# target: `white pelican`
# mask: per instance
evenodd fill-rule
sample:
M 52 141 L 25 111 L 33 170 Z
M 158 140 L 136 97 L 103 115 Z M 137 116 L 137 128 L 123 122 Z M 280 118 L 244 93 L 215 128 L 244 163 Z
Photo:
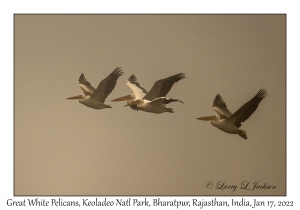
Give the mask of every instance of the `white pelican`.
M 221 94 L 217 94 L 214 100 L 213 105 L 213 110 L 217 112 L 218 115 L 197 118 L 197 119 L 202 120 L 207 120 L 205 121 L 211 120 L 211 124 L 214 126 L 227 133 L 234 134 L 239 134 L 242 138 L 247 139 L 247 135 L 246 131 L 238 128 L 240 127 L 242 122 L 246 121 L 253 113 L 257 108 L 259 104 L 266 96 L 267 92 L 265 89 L 261 89 L 251 100 L 246 103 L 233 114 L 228 110 L 226 104 L 220 95 Z
M 91 108 L 97 109 L 112 108 L 111 105 L 108 105 L 104 104 L 104 102 L 107 96 L 111 93 L 115 86 L 118 78 L 123 74 L 121 67 L 117 67 L 113 72 L 100 82 L 96 90 L 94 87 L 92 87 L 90 83 L 86 80 L 84 74 L 82 73 L 78 79 L 79 83 L 79 87 L 83 90 L 84 94 L 85 95 L 80 95 L 67 98 L 68 99 L 79 99 L 79 102 Z
M 133 83 L 134 82 L 127 81 L 127 85 L 130 87 L 134 94 L 125 96 L 112 100 L 113 101 L 133 100 L 128 102 L 125 106 L 129 106 L 135 110 L 141 110 L 147 112 L 155 113 L 157 114 L 167 112 L 174 113 L 173 109 L 164 106 L 169 103 L 178 101 L 183 103 L 181 100 L 175 99 L 165 97 L 172 87 L 174 83 L 184 78 L 185 78 L 184 73 L 180 73 L 161 80 L 156 81 L 151 89 L 147 94 L 147 91 L 143 88 L 137 82 Z M 136 77 L 135 80 L 136 82 Z

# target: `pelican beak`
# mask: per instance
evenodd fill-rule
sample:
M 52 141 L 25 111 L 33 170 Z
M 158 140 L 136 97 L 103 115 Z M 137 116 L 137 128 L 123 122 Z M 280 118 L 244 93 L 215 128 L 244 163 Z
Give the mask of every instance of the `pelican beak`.
M 133 99 L 133 96 L 131 95 L 128 95 L 121 97 L 111 100 L 111 102 L 123 101 Z
M 214 115 L 212 116 L 208 116 L 196 118 L 196 119 L 206 121 L 217 119 L 218 118 Z
M 78 95 L 76 96 L 75 96 L 67 98 L 65 99 L 80 99 L 84 97 L 82 95 Z
M 136 105 L 142 103 L 140 100 L 135 100 L 137 101 L 131 101 L 133 102 L 129 103 L 123 107 Z

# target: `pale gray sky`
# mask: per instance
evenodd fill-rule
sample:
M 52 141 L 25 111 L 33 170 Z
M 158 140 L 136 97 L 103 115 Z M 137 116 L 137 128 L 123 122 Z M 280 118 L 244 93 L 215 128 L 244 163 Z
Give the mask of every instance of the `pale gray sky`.
M 286 187 L 286 143 L 285 115 L 286 79 L 286 15 L 16 15 L 14 24 L 15 87 L 15 195 L 284 195 Z M 176 103 L 169 104 L 176 113 L 153 114 L 140 111 L 132 111 L 121 102 L 109 102 L 115 98 L 132 92 L 125 84 L 130 75 L 135 74 L 139 83 L 149 91 L 156 80 L 176 74 L 184 71 L 186 78 L 173 86 L 168 96 L 182 100 L 186 104 Z M 262 87 L 268 91 L 268 96 L 262 101 L 254 114 L 240 127 L 248 132 L 248 137 L 246 141 L 237 135 L 231 135 L 218 130 L 209 123 L 196 120 L 197 117 L 215 114 L 212 108 L 213 99 L 219 92 L 225 101 L 229 110 L 233 112 L 253 97 Z M 106 103 L 112 105 L 113 109 L 93 110 L 75 101 L 69 101 L 64 98 L 82 93 L 77 81 L 82 72 L 94 87 L 118 66 L 123 67 L 124 75 L 120 77 L 114 90 L 107 98 Z M 207 189 L 205 183 L 223 181 L 230 185 L 240 185 L 244 180 L 252 182 L 258 181 L 262 184 L 276 185 L 276 190 L 259 190 L 249 191 L 238 189 L 233 193 L 227 190 Z

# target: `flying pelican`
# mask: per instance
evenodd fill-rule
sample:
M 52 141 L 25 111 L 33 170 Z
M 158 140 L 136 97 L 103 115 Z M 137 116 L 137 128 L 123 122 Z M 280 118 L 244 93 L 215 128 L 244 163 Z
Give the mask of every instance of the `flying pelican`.
M 113 72 L 100 82 L 96 90 L 85 78 L 84 74 L 82 73 L 78 79 L 79 83 L 79 87 L 83 90 L 84 94 L 85 95 L 80 95 L 67 98 L 68 99 L 79 99 L 79 102 L 91 108 L 97 109 L 112 108 L 111 105 L 108 105 L 104 104 L 104 102 L 107 96 L 111 93 L 115 86 L 118 78 L 123 74 L 121 67 L 117 67 Z
M 228 110 L 226 104 L 222 98 L 220 94 L 217 94 L 214 100 L 213 105 L 213 110 L 217 112 L 218 115 L 209 116 L 205 117 L 200 117 L 196 119 L 200 120 L 204 120 L 206 121 L 211 120 L 211 124 L 214 126 L 227 133 L 234 134 L 239 134 L 242 138 L 247 139 L 247 135 L 246 131 L 238 128 L 240 127 L 242 122 L 246 121 L 253 113 L 257 108 L 259 104 L 266 96 L 267 92 L 265 89 L 261 89 L 251 100 L 246 103 L 233 114 Z
M 165 106 L 166 104 L 179 101 L 179 102 L 184 103 L 180 100 L 165 97 L 172 87 L 174 83 L 180 80 L 185 78 L 184 73 L 180 73 L 157 81 L 155 83 L 149 92 L 148 92 L 143 88 L 137 82 L 133 83 L 127 80 L 127 85 L 130 87 L 134 94 L 125 96 L 111 100 L 114 101 L 118 101 L 129 100 L 125 106 L 129 106 L 133 109 L 137 110 L 141 110 L 147 112 L 155 113 L 157 114 L 167 112 L 174 113 L 173 109 Z

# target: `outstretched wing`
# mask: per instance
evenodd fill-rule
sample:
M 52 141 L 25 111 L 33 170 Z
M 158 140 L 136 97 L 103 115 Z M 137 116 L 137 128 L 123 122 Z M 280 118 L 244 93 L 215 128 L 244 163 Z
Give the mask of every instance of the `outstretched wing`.
M 88 95 L 92 95 L 95 91 L 95 88 L 92 86 L 91 85 L 86 79 L 83 73 L 82 73 L 79 78 L 78 80 L 79 84 L 79 86 L 83 91 L 86 96 Z
M 144 97 L 148 92 L 142 87 L 140 85 L 137 81 L 137 79 L 135 75 L 134 74 L 130 76 L 126 84 L 133 92 L 135 96 L 135 99 L 140 99 Z
M 228 120 L 229 121 L 235 125 L 235 126 L 240 127 L 242 122 L 246 121 L 253 113 L 257 108 L 260 102 L 267 96 L 267 92 L 265 89 L 261 89 L 251 100 L 246 103 L 233 114 Z
M 117 67 L 113 72 L 100 82 L 96 90 L 92 96 L 90 97 L 93 99 L 102 102 L 103 104 L 106 98 L 112 91 L 115 87 L 117 80 L 123 73 L 121 67 Z
M 213 105 L 213 110 L 217 112 L 217 113 L 220 117 L 220 119 L 225 119 L 229 118 L 232 114 L 227 108 L 226 104 L 222 98 L 220 94 L 217 94 L 214 100 Z
M 149 92 L 144 96 L 144 99 L 146 99 L 150 101 L 154 100 L 156 98 L 161 97 L 165 97 L 172 87 L 174 83 L 179 81 L 180 80 L 185 78 L 185 74 L 184 73 L 180 73 L 166 78 L 165 79 L 161 79 L 155 82 L 153 86 Z

